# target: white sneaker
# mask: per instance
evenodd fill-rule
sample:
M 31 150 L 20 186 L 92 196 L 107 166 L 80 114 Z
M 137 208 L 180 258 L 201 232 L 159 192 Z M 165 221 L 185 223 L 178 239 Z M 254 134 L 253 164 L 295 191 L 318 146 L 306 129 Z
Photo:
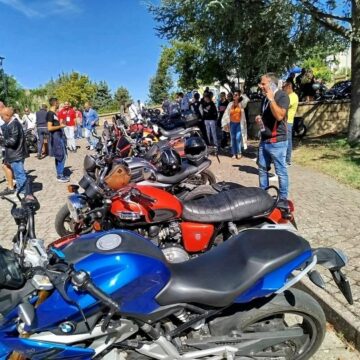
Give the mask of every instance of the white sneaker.
M 274 182 L 278 181 L 278 176 L 275 174 L 271 176 L 269 176 L 269 181 L 273 181 Z

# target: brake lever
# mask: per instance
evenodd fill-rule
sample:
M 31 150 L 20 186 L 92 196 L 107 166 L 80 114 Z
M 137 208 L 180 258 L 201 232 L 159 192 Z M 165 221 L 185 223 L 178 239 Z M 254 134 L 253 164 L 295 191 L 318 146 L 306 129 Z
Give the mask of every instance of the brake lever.
M 120 311 L 120 305 L 94 284 L 90 276 L 87 272 L 81 270 L 79 271 L 73 271 L 70 276 L 71 276 L 72 284 L 76 286 L 79 290 L 88 292 L 95 298 L 99 300 L 104 303 L 108 308 L 109 306 L 109 311 L 102 324 L 101 329 L 104 333 L 112 318 L 116 313 Z
M 65 301 L 71 305 L 75 306 L 79 311 L 89 332 L 91 331 L 90 326 L 84 313 L 80 305 L 69 297 L 66 291 L 66 286 L 68 282 L 71 277 L 71 273 L 72 269 L 70 266 L 70 269 L 66 272 L 59 276 L 58 274 L 54 275 L 51 271 L 45 269 L 45 273 L 48 277 L 53 285 L 57 290 Z

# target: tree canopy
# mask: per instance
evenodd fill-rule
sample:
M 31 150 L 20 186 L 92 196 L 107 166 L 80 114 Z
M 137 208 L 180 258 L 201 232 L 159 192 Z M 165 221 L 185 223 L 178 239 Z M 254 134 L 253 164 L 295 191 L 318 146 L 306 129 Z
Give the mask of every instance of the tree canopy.
M 169 97 L 169 92 L 173 85 L 171 73 L 171 67 L 174 62 L 174 50 L 168 47 L 163 47 L 162 51 L 155 76 L 150 79 L 149 96 L 151 103 L 156 104 L 161 104 L 165 98 Z
M 92 82 L 88 76 L 77 72 L 65 73 L 61 74 L 55 79 L 51 79 L 44 85 L 34 89 L 26 90 L 13 77 L 2 72 L 0 74 L 0 100 L 11 106 L 22 109 L 29 106 L 33 111 L 38 109 L 42 103 L 47 103 L 48 99 L 54 96 L 58 98 L 60 102 L 69 101 L 73 106 L 82 107 L 86 101 L 92 101 L 93 107 L 100 112 L 106 112 L 119 111 L 121 105 L 123 106 L 128 102 L 132 101 L 129 91 L 125 87 L 121 86 L 114 95 L 106 81 Z M 7 89 L 5 94 L 5 88 Z
M 352 53 L 351 64 L 352 69 L 351 73 L 352 87 L 352 91 L 348 139 L 349 143 L 354 146 L 360 144 L 360 0 L 328 0 L 324 1 L 314 0 L 298 0 L 297 4 L 301 7 L 303 11 L 324 27 L 329 30 L 334 34 L 338 35 L 351 42 Z
M 251 0 L 224 0 L 220 1 L 196 0 L 191 1 L 173 0 L 163 0 L 157 5 L 149 5 L 149 9 L 157 23 L 156 29 L 159 36 L 170 41 L 175 54 L 174 61 L 174 66 L 179 76 L 179 83 L 181 87 L 190 89 L 199 83 L 210 83 L 216 81 L 232 90 L 240 78 L 244 78 L 248 87 L 254 84 L 260 74 L 270 71 L 281 73 L 293 66 L 297 61 L 305 59 L 315 52 L 323 57 L 346 47 L 346 41 L 339 35 L 325 30 L 313 17 L 304 12 L 299 12 L 299 6 L 290 0 L 255 1 Z
M 132 102 L 132 100 L 131 96 L 129 92 L 125 87 L 121 86 L 116 90 L 114 98 L 117 104 L 119 110 L 120 109 L 123 111 L 128 103 Z

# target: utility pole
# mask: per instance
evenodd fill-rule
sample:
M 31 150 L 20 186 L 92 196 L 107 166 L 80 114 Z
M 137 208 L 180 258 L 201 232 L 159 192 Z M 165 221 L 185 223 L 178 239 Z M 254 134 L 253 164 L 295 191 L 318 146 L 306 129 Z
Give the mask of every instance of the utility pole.
M 7 98 L 7 81 L 5 73 L 3 69 L 3 62 L 5 59 L 5 57 L 0 56 L 0 76 L 2 79 L 3 94 L 4 98 L 4 102 L 6 102 Z

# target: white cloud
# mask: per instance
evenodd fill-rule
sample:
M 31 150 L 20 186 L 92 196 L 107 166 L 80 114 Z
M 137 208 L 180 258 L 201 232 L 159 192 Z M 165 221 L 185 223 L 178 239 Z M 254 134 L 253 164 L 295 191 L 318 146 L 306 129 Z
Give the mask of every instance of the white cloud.
M 80 8 L 75 2 L 75 0 L 17 0 L 0 0 L 0 4 L 6 5 L 21 13 L 29 18 L 44 17 L 50 15 L 69 12 L 76 13 L 80 12 Z
M 0 3 L 7 5 L 22 13 L 23 14 L 28 17 L 36 17 L 41 16 L 41 12 L 40 14 L 37 10 L 26 4 L 24 4 L 22 0 L 0 0 Z

